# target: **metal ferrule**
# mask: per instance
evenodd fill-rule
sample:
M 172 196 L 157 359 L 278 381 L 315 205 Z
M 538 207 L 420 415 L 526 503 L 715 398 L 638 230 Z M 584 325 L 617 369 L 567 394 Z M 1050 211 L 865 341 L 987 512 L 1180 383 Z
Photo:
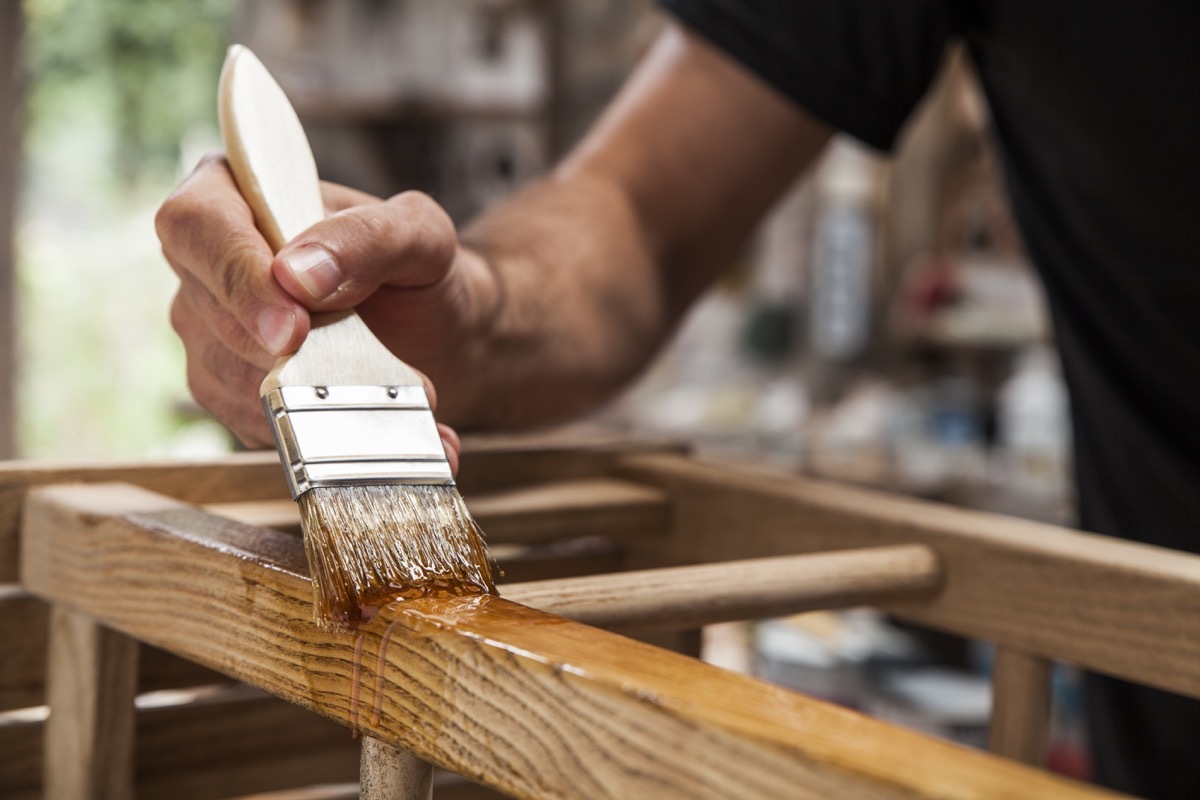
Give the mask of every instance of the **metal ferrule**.
M 294 499 L 314 487 L 354 484 L 454 484 L 453 478 L 426 394 L 421 386 L 321 386 L 313 387 L 287 387 L 270 391 L 262 398 L 278 448 L 284 460 L 285 473 Z

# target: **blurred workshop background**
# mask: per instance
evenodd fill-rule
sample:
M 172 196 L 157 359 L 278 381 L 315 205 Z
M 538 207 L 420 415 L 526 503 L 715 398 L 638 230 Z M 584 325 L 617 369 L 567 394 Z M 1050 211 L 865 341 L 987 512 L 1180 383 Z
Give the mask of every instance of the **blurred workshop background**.
M 161 258 L 151 219 L 159 203 L 204 153 L 218 147 L 214 93 L 224 49 L 233 40 L 252 46 L 288 91 L 307 127 L 323 176 L 382 196 L 413 187 L 429 192 L 461 222 L 554 163 L 602 109 L 661 24 L 648 0 L 197 0 L 186 3 L 137 0 L 0 0 L 0 456 L 61 459 L 199 456 L 231 449 L 234 442 L 187 397 L 181 349 L 166 319 L 176 280 Z M 885 160 L 850 139 L 837 140 L 820 165 L 782 200 L 724 280 L 690 315 L 671 346 L 632 389 L 587 424 L 690 439 L 699 452 L 1055 522 L 1070 522 L 1069 417 L 1045 309 L 1006 206 L 989 136 L 987 112 L 965 60 L 951 54 L 935 89 L 909 126 L 895 158 Z M 986 650 L 969 643 L 939 641 L 868 612 L 814 615 L 710 630 L 709 658 L 908 724 L 972 743 L 983 742 L 989 705 Z M 1084 773 L 1073 672 L 1061 669 L 1050 765 L 1073 774 Z

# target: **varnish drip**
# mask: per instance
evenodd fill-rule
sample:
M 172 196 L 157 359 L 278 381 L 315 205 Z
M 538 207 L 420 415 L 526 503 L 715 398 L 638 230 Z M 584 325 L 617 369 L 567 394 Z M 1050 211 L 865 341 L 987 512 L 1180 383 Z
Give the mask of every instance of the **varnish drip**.
M 311 489 L 299 497 L 299 502 L 306 551 L 313 580 L 316 619 L 324 627 L 353 628 L 364 620 L 364 609 L 402 598 L 494 594 L 495 589 L 490 560 L 479 529 L 454 485 L 352 485 Z
M 378 653 L 376 668 L 374 702 L 371 722 L 372 726 L 378 726 L 381 720 L 383 700 L 384 671 L 386 664 L 386 654 L 389 643 L 394 630 L 400 621 L 394 619 L 385 630 L 381 638 Z
M 359 724 L 359 712 L 362 652 L 364 638 L 362 634 L 358 634 L 355 639 L 352 662 L 352 674 L 350 688 L 350 708 L 349 715 L 352 737 L 356 739 L 361 738 L 362 734 Z

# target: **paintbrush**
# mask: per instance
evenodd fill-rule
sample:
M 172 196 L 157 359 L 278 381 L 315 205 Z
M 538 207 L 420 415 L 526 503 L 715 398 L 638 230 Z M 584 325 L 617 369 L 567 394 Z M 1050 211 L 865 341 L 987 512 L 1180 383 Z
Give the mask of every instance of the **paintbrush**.
M 457 490 L 420 374 L 394 356 L 352 311 L 312 315 L 312 330 L 296 354 L 280 358 L 259 389 L 293 497 L 297 500 L 313 582 L 315 619 L 325 627 L 354 627 L 374 607 L 395 598 L 435 594 L 478 594 L 495 592 L 490 563 L 480 532 Z M 262 234 L 275 252 L 325 215 L 315 162 L 304 131 L 286 95 L 259 60 L 245 47 L 234 45 L 229 51 L 219 83 L 220 126 L 230 168 Z

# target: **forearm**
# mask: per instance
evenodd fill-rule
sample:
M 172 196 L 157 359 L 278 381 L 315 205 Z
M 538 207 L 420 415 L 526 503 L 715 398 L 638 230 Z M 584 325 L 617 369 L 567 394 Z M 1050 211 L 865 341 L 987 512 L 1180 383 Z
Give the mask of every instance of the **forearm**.
M 443 413 L 447 421 L 464 428 L 507 428 L 549 424 L 571 418 L 600 404 L 629 380 L 648 360 L 671 329 L 684 304 L 664 285 L 659 252 L 640 223 L 627 193 L 601 177 L 575 174 L 553 176 L 529 187 L 483 216 L 463 231 L 464 258 L 483 258 L 496 286 L 494 306 L 474 344 L 467 349 L 467 363 L 456 368 L 455 385 L 443 393 Z
M 552 423 L 582 412 L 609 397 L 645 364 L 688 306 L 736 256 L 759 219 L 799 173 L 811 163 L 830 135 L 828 127 L 808 116 L 707 45 L 675 28 L 664 34 L 603 118 L 553 175 L 491 211 L 464 232 L 465 258 L 483 259 L 495 287 L 494 313 L 489 317 L 464 368 L 456 372 L 443 395 L 446 420 L 464 427 L 509 427 Z
M 676 28 L 667 30 L 601 121 L 552 176 L 486 214 L 459 238 L 449 217 L 430 197 L 409 191 L 383 201 L 329 186 L 325 198 L 335 213 L 300 234 L 273 256 L 221 157 L 208 157 L 163 205 L 155 219 L 165 256 L 182 280 L 172 308 L 172 322 L 187 350 L 189 383 L 196 398 L 251 445 L 268 438 L 256 391 L 270 365 L 301 346 L 317 313 L 354 309 L 389 350 L 431 378 L 441 397 L 440 418 L 465 428 L 525 427 L 562 421 L 602 402 L 644 365 L 691 301 L 735 255 L 759 217 L 823 145 L 830 132 L 707 45 Z

